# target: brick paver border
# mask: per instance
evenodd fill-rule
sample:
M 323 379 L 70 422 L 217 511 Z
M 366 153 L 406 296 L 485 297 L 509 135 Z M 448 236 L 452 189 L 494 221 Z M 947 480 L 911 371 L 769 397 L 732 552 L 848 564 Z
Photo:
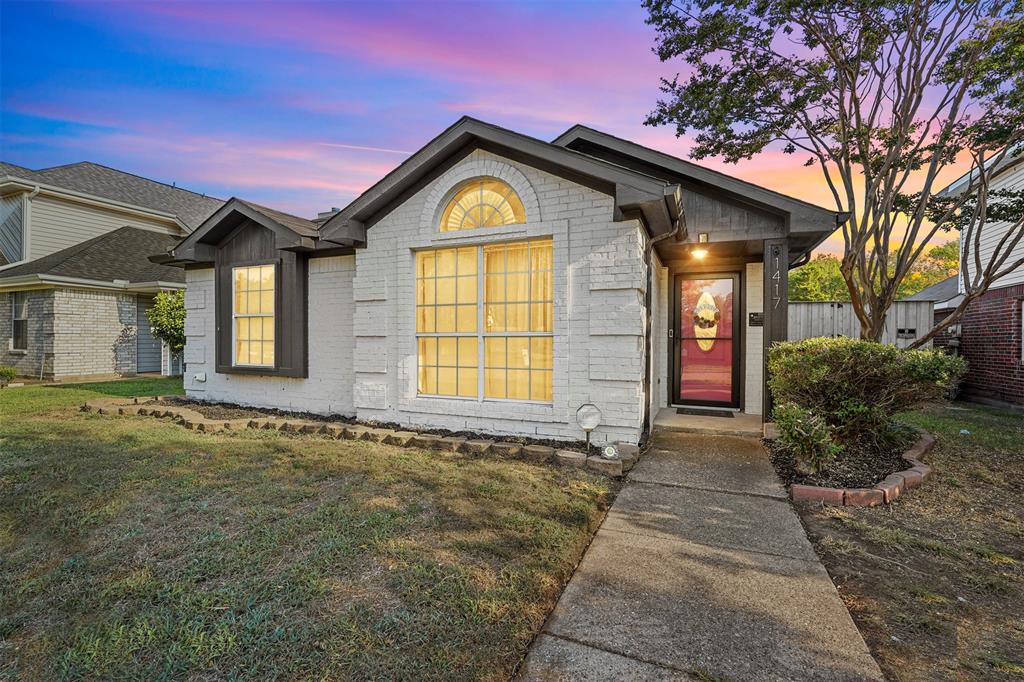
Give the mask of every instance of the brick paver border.
M 223 420 L 208 419 L 199 412 L 180 404 L 177 395 L 137 398 L 101 398 L 88 401 L 82 406 L 81 410 L 105 415 L 144 416 L 173 419 L 187 429 L 207 433 L 253 429 L 275 430 L 283 433 L 320 435 L 325 438 L 372 441 L 402 447 L 412 447 L 478 455 L 489 455 L 532 462 L 584 468 L 614 478 L 620 478 L 633 467 L 641 453 L 636 446 L 618 443 L 619 458 L 612 459 L 536 444 L 526 444 L 488 440 L 475 440 L 376 427 L 372 425 L 305 420 L 289 417 L 264 417 Z
M 905 490 L 917 487 L 932 476 L 933 470 L 931 466 L 921 461 L 922 457 L 931 450 L 935 443 L 935 439 L 932 435 L 921 432 L 916 442 L 902 454 L 902 458 L 910 465 L 908 469 L 891 474 L 871 488 L 834 488 L 795 484 L 790 486 L 790 494 L 793 501 L 800 502 L 815 502 L 832 506 L 870 507 L 890 503 L 899 497 Z

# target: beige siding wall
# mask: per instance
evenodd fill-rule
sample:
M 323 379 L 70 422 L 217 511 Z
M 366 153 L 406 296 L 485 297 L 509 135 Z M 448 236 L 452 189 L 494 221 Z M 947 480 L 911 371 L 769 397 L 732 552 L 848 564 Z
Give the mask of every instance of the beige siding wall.
M 981 257 L 982 267 L 989 263 L 999 242 L 1011 227 L 1011 223 L 997 223 L 984 226 L 981 231 L 978 252 Z M 1018 163 L 1016 167 L 997 177 L 990 186 L 990 191 L 1011 189 L 1016 190 L 1024 189 L 1024 163 Z M 1024 267 L 1021 267 L 996 281 L 995 287 L 1000 288 L 1024 283 Z M 1006 264 L 1011 264 L 1015 261 L 1024 258 L 1024 238 L 1016 246 L 1006 260 Z M 977 270 L 974 264 L 974 248 L 972 243 L 968 259 L 967 271 L 970 278 L 976 274 Z M 963 285 L 961 280 L 960 287 L 962 293 Z
M 110 209 L 104 209 L 54 197 L 40 195 L 31 200 L 31 214 L 29 246 L 29 258 L 35 259 L 120 228 L 128 226 L 178 235 L 184 232 L 178 227 L 168 222 L 143 217 Z
M 0 253 L 9 264 L 21 260 L 23 244 L 23 215 L 24 197 L 21 193 L 0 198 Z M 1 266 L 4 261 L 0 261 Z

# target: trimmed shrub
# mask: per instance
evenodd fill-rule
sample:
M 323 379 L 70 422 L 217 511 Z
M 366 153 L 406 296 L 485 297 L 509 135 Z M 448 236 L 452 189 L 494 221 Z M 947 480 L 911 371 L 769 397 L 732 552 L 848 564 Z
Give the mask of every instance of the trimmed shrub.
M 0 387 L 6 386 L 9 383 L 16 377 L 16 370 L 14 367 L 6 366 L 0 366 Z
M 826 423 L 831 441 L 842 447 L 880 446 L 891 437 L 895 415 L 923 403 L 944 398 L 966 370 L 964 359 L 929 350 L 908 350 L 875 342 L 844 338 L 814 338 L 800 341 L 775 344 L 769 351 L 769 385 L 778 406 L 791 403 Z
M 818 473 L 841 452 L 841 447 L 833 442 L 828 424 L 821 418 L 791 402 L 787 402 L 776 406 L 772 412 L 783 441 L 792 450 L 798 470 L 805 474 Z

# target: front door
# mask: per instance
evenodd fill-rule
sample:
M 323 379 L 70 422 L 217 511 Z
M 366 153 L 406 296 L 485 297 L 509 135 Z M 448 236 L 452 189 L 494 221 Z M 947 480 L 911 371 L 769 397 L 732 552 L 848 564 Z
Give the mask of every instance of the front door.
M 679 404 L 731 407 L 739 407 L 739 352 L 740 341 L 738 308 L 739 276 L 734 274 L 677 275 L 675 285 L 673 339 L 673 389 L 675 402 Z

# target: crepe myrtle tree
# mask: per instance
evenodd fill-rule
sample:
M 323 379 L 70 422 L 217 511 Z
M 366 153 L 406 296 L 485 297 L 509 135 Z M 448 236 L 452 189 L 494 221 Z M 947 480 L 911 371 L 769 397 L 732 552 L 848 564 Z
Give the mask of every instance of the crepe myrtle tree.
M 921 345 L 962 316 L 967 305 L 1024 260 L 1012 253 L 1024 236 L 1024 196 L 1019 192 L 989 190 L 993 174 L 1024 147 L 1024 1 L 742 0 L 737 2 L 646 0 L 647 21 L 657 32 L 655 51 L 663 62 L 681 60 L 685 73 L 661 82 L 664 95 L 646 121 L 650 125 L 674 125 L 678 136 L 694 132 L 693 159 L 716 156 L 734 164 L 775 145 L 820 169 L 838 210 L 850 213 L 841 228 L 844 244 L 840 268 L 865 339 L 878 340 L 904 280 L 935 237 L 958 230 L 962 249 L 960 274 L 965 294 L 963 302 L 914 345 Z M 972 179 L 964 192 L 940 196 L 940 173 L 969 159 Z M 998 231 L 993 253 L 980 253 L 983 235 Z

